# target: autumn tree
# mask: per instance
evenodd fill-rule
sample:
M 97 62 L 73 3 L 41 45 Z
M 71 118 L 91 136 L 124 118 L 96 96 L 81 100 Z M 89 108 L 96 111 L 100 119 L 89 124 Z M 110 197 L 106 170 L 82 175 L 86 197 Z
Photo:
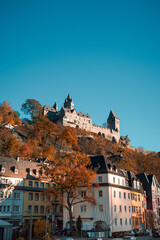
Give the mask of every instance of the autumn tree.
M 48 188 L 46 194 L 50 195 L 52 203 L 57 200 L 60 205 L 67 209 L 69 216 L 71 233 L 73 228 L 72 223 L 72 207 L 78 203 L 89 202 L 95 205 L 95 200 L 91 193 L 92 186 L 92 182 L 95 178 L 95 172 L 87 166 L 91 164 L 89 158 L 85 154 L 78 151 L 67 152 L 63 151 L 57 151 L 54 156 L 53 160 L 51 160 L 49 165 L 44 165 L 43 167 L 45 171 L 45 175 L 49 177 L 54 184 L 54 188 Z M 81 192 L 85 187 L 87 194 L 82 197 Z
M 37 119 L 39 115 L 40 116 L 42 113 L 42 105 L 39 103 L 40 102 L 34 99 L 27 99 L 23 105 L 22 103 L 21 111 L 23 111 L 26 115 L 30 115 L 31 118 L 34 123 Z
M 35 237 L 37 238 L 35 239 L 40 239 L 45 236 L 46 225 L 46 221 L 45 220 L 41 220 L 39 219 L 35 221 L 34 224 L 34 229 L 33 227 Z M 51 231 L 49 224 L 48 222 L 47 224 L 47 232 L 50 233 Z
M 3 123 L 10 123 L 12 125 L 21 125 L 21 121 L 19 117 L 19 113 L 13 110 L 9 103 L 6 101 L 2 102 L 4 103 L 0 103 L 0 124 Z

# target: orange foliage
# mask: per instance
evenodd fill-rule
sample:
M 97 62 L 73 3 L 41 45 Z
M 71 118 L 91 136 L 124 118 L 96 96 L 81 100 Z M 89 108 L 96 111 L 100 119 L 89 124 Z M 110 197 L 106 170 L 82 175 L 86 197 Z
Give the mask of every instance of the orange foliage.
M 37 240 L 38 239 L 39 239 L 45 236 L 46 221 L 45 220 L 41 220 L 39 219 L 35 221 L 34 224 L 34 234 Z M 50 233 L 51 231 L 51 230 L 48 222 L 47 224 L 47 232 Z
M 7 101 L 4 101 L 4 102 L 0 104 L 0 124 L 3 123 L 10 123 L 12 125 L 21 125 L 21 120 L 19 118 L 19 114 L 12 109 L 12 108 Z
M 20 154 L 22 157 L 26 157 L 30 158 L 31 156 L 31 151 L 29 146 L 27 146 L 29 145 L 25 143 L 25 144 L 21 146 L 20 150 Z

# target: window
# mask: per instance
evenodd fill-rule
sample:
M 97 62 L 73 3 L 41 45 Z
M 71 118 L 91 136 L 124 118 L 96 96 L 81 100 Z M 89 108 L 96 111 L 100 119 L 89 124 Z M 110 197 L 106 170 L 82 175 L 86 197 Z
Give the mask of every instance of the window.
M 114 212 L 116 212 L 116 205 L 114 205 Z
M 140 184 L 138 180 L 137 183 L 137 189 L 140 189 Z
M 120 184 L 120 179 L 118 177 L 118 184 Z
M 28 201 L 29 200 L 33 200 L 33 193 L 29 193 Z
M 131 226 L 132 223 L 132 219 L 130 217 L 129 222 Z
M 115 177 L 113 177 L 113 183 L 115 183 Z
M 0 206 L 0 212 L 2 212 L 2 206 Z
M 35 182 L 35 188 L 38 188 L 38 182 Z
M 124 192 L 124 199 L 126 199 L 126 192 Z
M 15 169 L 15 174 L 18 174 L 18 169 Z
M 44 195 L 41 195 L 41 201 L 44 201 Z
M 125 220 L 125 225 L 127 225 L 127 217 Z
M 131 207 L 129 205 L 129 212 L 131 212 Z
M 124 179 L 122 179 L 122 185 L 124 185 Z
M 32 210 L 32 205 L 28 205 L 28 212 L 30 212 L 31 214 Z
M 86 196 L 86 191 L 81 191 L 81 196 L 82 198 Z
M 141 207 L 139 207 L 139 213 L 141 213 Z
M 19 206 L 14 206 L 13 208 L 13 212 L 19 212 Z
M 102 181 L 102 176 L 98 176 L 98 181 L 100 184 L 103 180 Z
M 99 211 L 102 212 L 103 212 L 103 205 L 99 205 Z
M 135 194 L 135 201 L 137 201 L 137 194 Z
M 81 212 L 86 212 L 86 205 L 82 205 L 80 206 Z M 63 212 L 63 209 L 62 210 Z
M 140 201 L 140 195 L 138 195 L 138 201 Z
M 121 192 L 119 192 L 119 198 L 121 198 Z
M 122 227 L 122 218 L 120 218 L 120 224 Z
M 124 211 L 127 212 L 127 208 L 128 207 L 124 206 Z
M 10 206 L 7 206 L 7 212 L 10 212 Z
M 128 193 L 128 199 L 130 199 L 130 193 Z
M 3 206 L 3 212 L 6 212 L 6 206 Z M 14 211 L 14 210 L 13 209 L 13 211 Z
M 34 213 L 38 213 L 38 206 L 36 206 L 38 205 L 34 206 Z
M 114 196 L 116 199 L 116 191 L 114 191 Z
M 38 201 L 39 199 L 39 194 L 37 193 L 35 193 L 35 200 Z
M 119 209 L 119 211 L 122 212 L 122 206 L 120 204 Z
M 136 187 L 136 181 L 134 179 L 133 186 L 135 189 Z
M 50 196 L 46 196 L 46 200 L 49 201 L 50 200 Z
M 117 218 L 115 218 L 115 224 L 117 227 Z
M 44 206 L 40 206 L 40 213 L 44 213 Z
M 44 183 L 42 181 L 40 184 L 41 189 L 42 188 L 44 188 Z
M 32 181 L 29 181 L 29 187 L 32 187 L 33 183 Z
M 46 183 L 46 188 L 50 187 L 49 186 L 49 183 Z
M 46 210 L 47 215 L 48 214 L 50 213 L 50 209 L 48 207 Z
M 20 193 L 18 192 L 14 192 L 14 199 L 20 199 Z
M 99 192 L 99 197 L 102 197 L 103 195 L 103 191 L 101 190 L 97 191 Z

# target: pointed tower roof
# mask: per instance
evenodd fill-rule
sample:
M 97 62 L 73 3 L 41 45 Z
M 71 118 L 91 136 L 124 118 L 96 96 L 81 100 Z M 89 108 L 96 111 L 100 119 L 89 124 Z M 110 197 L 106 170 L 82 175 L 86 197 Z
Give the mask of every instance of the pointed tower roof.
M 116 115 L 115 111 L 111 110 L 110 109 L 110 113 L 108 118 L 117 118 L 118 119 L 117 115 Z
M 67 99 L 72 101 L 72 97 L 71 99 L 69 92 L 67 98 Z
M 55 100 L 55 104 L 54 102 L 53 108 L 57 111 L 58 111 L 58 106 Z

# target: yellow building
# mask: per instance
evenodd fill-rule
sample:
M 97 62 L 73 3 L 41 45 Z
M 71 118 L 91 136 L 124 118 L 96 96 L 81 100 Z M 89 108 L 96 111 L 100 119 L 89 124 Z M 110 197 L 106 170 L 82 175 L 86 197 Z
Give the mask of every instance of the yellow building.
M 128 171 L 128 176 L 129 184 L 131 188 L 131 201 L 132 219 L 132 228 L 135 229 L 139 229 L 143 227 L 145 227 L 145 216 L 144 199 L 144 191 L 142 185 L 142 184 L 139 180 L 135 175 L 133 172 Z
M 135 191 L 135 190 L 134 188 L 131 192 L 131 199 L 132 215 L 132 223 L 133 229 L 137 229 L 142 228 L 142 223 L 146 222 L 145 221 L 144 216 L 144 195 L 143 193 L 139 191 Z
M 30 221 L 31 213 L 32 211 L 32 217 L 33 221 L 39 219 L 45 219 L 47 215 L 50 216 L 52 215 L 53 209 L 51 202 L 48 200 L 50 200 L 49 196 L 43 194 L 44 189 L 48 188 L 53 183 L 49 183 L 45 181 L 43 181 L 33 176 L 29 176 L 25 179 L 24 180 L 24 192 L 23 211 L 23 218 L 25 222 L 26 222 Z

